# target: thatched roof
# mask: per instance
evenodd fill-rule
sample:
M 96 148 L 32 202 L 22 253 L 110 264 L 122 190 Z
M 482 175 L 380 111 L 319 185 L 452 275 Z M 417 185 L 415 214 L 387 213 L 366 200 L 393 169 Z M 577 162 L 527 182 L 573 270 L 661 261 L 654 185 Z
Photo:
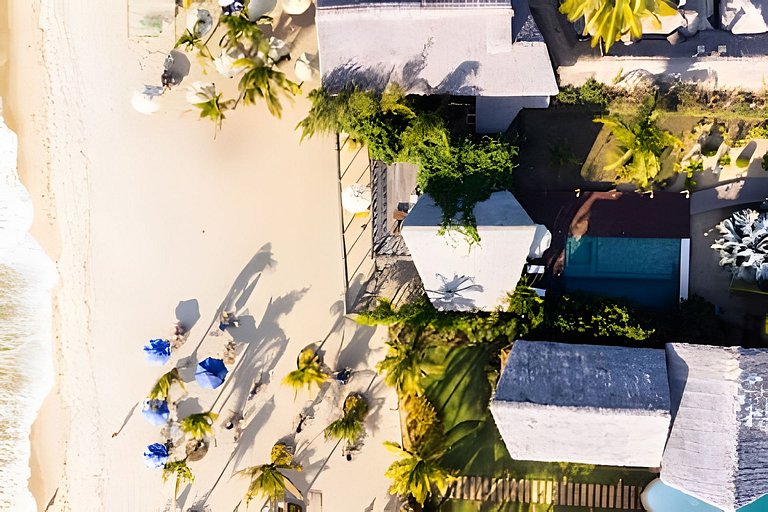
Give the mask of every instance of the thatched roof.
M 658 467 L 668 431 L 670 402 L 664 350 L 578 345 L 546 342 L 516 341 L 497 386 L 491 409 L 512 458 L 525 460 L 562 461 L 612 465 Z
M 681 344 L 668 344 L 667 351 L 674 421 L 663 459 L 661 477 L 665 483 L 730 512 L 768 493 L 768 350 L 733 347 L 716 347 Z

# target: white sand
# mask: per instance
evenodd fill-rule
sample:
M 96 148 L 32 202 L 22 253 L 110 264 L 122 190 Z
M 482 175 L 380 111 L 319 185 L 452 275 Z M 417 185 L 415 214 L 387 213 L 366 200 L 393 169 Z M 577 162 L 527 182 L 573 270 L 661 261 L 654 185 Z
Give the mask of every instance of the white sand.
M 307 400 L 278 382 L 293 368 L 300 348 L 327 335 L 336 318 L 333 307 L 343 296 L 337 208 L 336 157 L 331 139 L 299 142 L 294 126 L 307 113 L 306 99 L 287 104 L 282 121 L 272 118 L 263 106 L 244 108 L 229 115 L 216 141 L 211 124 L 174 106 L 149 118 L 136 113 L 130 107 L 130 93 L 141 82 L 159 81 L 159 69 L 142 70 L 140 65 L 158 61 L 151 51 L 168 49 L 167 38 L 134 44 L 127 41 L 125 2 L 64 1 L 43 3 L 39 8 L 42 33 L 34 31 L 35 12 L 11 11 L 28 30 L 17 38 L 17 56 L 34 55 L 42 36 L 50 85 L 46 96 L 40 95 L 40 82 L 22 87 L 39 69 L 20 70 L 13 99 L 18 119 L 31 127 L 20 131 L 22 157 L 39 164 L 28 168 L 25 184 L 33 190 L 39 216 L 35 229 L 56 259 L 62 279 L 57 294 L 57 387 L 42 409 L 33 437 L 33 491 L 42 510 L 57 488 L 53 510 L 162 511 L 172 496 L 172 483 L 162 484 L 159 470 L 145 469 L 141 455 L 146 445 L 162 440 L 156 430 L 136 414 L 116 439 L 109 436 L 164 370 L 145 365 L 140 348 L 150 337 L 168 336 L 179 301 L 197 300 L 201 317 L 179 355 L 188 355 L 206 331 L 218 308 L 229 296 L 242 299 L 238 307 L 251 328 L 241 331 L 245 365 L 231 375 L 224 412 L 236 405 L 260 371 L 275 367 L 271 384 L 256 398 L 259 406 L 230 464 L 225 465 L 234 448 L 229 431 L 217 430 L 218 443 L 202 461 L 190 464 L 197 478 L 191 489 L 183 489 L 180 501 L 185 510 L 218 483 L 207 502 L 211 511 L 233 510 L 248 483 L 231 472 L 267 460 L 272 443 L 294 431 L 295 419 Z M 371 371 L 356 375 L 346 390 L 330 389 L 316 409 L 316 419 L 297 437 L 297 459 L 306 469 L 294 479 L 302 491 L 322 491 L 322 511 L 383 510 L 390 500 L 383 472 L 393 459 L 381 442 L 400 439 L 395 396 Z M 367 390 L 373 402 L 364 447 L 351 463 L 342 459 L 340 447 L 324 462 L 335 446 L 316 434 L 336 416 L 347 390 Z M 383 357 L 383 331 L 366 330 L 347 320 L 343 331 L 332 335 L 324 347 L 328 366 L 369 369 Z M 237 288 L 256 278 L 243 270 L 259 251 L 270 250 L 273 264 L 250 289 Z M 220 352 L 228 336 L 208 337 L 198 352 L 200 358 Z M 203 393 L 192 382 L 189 395 L 199 397 L 199 411 L 211 406 L 216 392 Z M 30 99 L 48 97 L 42 108 L 26 101 Z M 54 209 L 46 192 L 48 183 L 56 201 Z

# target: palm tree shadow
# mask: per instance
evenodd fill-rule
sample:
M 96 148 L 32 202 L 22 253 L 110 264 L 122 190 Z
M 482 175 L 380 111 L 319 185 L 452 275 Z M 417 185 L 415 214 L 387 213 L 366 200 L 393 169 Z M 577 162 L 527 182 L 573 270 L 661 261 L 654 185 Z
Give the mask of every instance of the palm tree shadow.
M 284 352 L 288 341 L 285 333 L 279 325 L 280 317 L 289 314 L 297 302 L 305 295 L 309 288 L 298 290 L 294 290 L 275 299 L 270 299 L 259 325 L 253 328 L 253 337 L 247 341 L 247 345 L 231 373 L 231 377 L 225 385 L 229 385 L 229 391 L 226 397 L 219 405 L 222 409 L 235 396 L 235 403 L 230 405 L 231 410 L 243 411 L 246 405 L 248 394 L 254 383 L 252 375 L 269 375 Z M 247 368 L 249 372 L 241 377 L 238 370 L 242 367 Z
M 359 325 L 356 324 L 354 333 L 352 337 L 346 345 L 344 345 L 343 336 L 341 343 L 343 345 L 338 353 L 335 366 L 338 370 L 346 367 L 355 368 L 366 362 L 366 358 L 370 353 L 370 342 L 376 331 L 376 327 Z
M 379 430 L 379 426 L 381 423 L 381 418 L 382 408 L 385 402 L 385 397 L 373 398 L 380 394 L 382 386 L 384 386 L 383 380 L 376 380 L 365 393 L 369 406 L 369 411 L 365 421 L 365 428 L 366 434 L 373 435 Z
M 264 425 L 272 414 L 275 408 L 274 396 L 262 405 L 258 413 L 248 423 L 243 432 L 233 453 L 234 468 L 243 469 L 238 466 L 248 449 L 254 445 L 257 435 L 262 425 Z

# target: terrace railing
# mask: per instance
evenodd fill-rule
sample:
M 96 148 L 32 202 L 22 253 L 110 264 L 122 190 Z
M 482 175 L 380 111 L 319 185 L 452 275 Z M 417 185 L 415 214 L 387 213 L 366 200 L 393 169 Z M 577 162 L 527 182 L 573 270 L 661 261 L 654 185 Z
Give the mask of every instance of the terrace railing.
M 627 485 L 620 479 L 614 484 L 581 483 L 570 481 L 566 478 L 559 480 L 536 480 L 478 477 L 461 477 L 452 483 L 448 493 L 451 499 L 501 503 L 541 504 L 562 507 L 584 507 L 601 510 L 644 510 L 640 500 L 643 487 L 636 485 Z

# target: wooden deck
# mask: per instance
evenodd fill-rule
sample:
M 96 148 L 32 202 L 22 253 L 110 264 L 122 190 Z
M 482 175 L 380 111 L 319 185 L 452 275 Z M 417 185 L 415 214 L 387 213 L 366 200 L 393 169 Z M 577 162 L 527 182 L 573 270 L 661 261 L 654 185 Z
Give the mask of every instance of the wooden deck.
M 547 480 L 531 480 L 477 477 L 460 477 L 451 486 L 448 491 L 451 498 L 466 500 L 501 503 L 512 502 L 542 504 L 561 506 L 586 507 L 609 510 L 644 510 L 640 500 L 642 486 L 626 485 L 620 480 L 614 485 L 572 482 L 565 479 L 561 481 Z

